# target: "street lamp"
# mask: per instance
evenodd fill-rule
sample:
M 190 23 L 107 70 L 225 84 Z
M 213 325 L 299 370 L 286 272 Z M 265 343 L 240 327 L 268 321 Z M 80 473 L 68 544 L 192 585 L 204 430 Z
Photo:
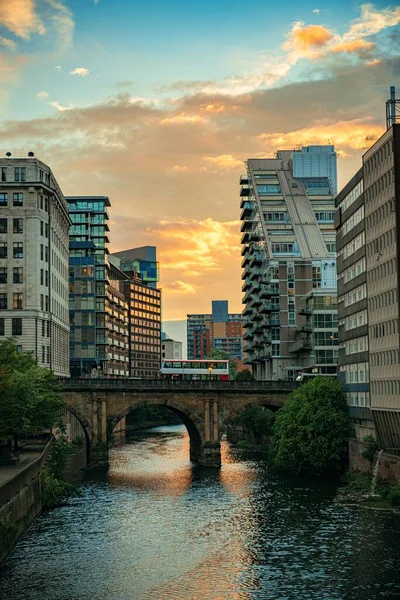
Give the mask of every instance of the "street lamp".
M 211 378 L 213 367 L 213 365 L 210 365 L 208 368 L 209 373 L 210 377 Z

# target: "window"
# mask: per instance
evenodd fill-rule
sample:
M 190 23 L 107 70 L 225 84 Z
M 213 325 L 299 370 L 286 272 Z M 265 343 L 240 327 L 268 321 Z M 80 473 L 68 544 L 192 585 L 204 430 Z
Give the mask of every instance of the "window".
M 48 238 L 48 223 L 45 223 L 45 237 Z
M 23 205 L 23 193 L 13 193 L 13 206 L 18 206 L 22 207 Z
M 23 232 L 23 219 L 21 218 L 14 218 L 13 221 L 13 233 L 16 234 L 22 234 Z
M 18 310 L 23 308 L 23 294 L 21 293 L 13 293 L 13 308 L 14 310 Z
M 20 259 L 24 258 L 23 257 L 23 243 L 21 242 L 14 242 L 13 245 L 13 258 Z
M 25 182 L 26 180 L 26 167 L 21 167 L 20 171 L 21 175 L 21 182 Z
M 40 249 L 40 259 L 43 260 L 44 260 L 44 248 L 43 244 L 41 244 Z
M 0 336 L 4 336 L 5 334 L 5 320 L 4 318 L 0 318 Z
M 0 284 L 4 284 L 7 283 L 7 268 L 5 267 L 0 267 Z
M 8 194 L 6 193 L 0 193 L 0 207 L 6 207 L 8 204 Z
M 7 180 L 7 167 L 1 167 L 1 180 L 2 182 L 6 182 Z
M 13 336 L 22 335 L 22 318 L 12 318 L 12 334 Z
M 5 242 L 0 242 L 0 259 L 3 258 L 7 258 L 7 243 Z
M 279 184 L 266 184 L 264 185 L 257 185 L 257 191 L 259 195 L 266 195 L 271 194 L 275 195 L 278 194 L 282 194 L 281 188 Z
M 44 296 L 45 295 L 41 294 L 40 302 L 41 310 L 44 310 Z
M 42 237 L 44 233 L 43 232 L 43 228 L 44 230 L 43 225 L 44 225 L 43 221 L 40 221 L 40 234 Z
M 292 243 L 272 243 L 271 245 L 273 254 L 274 253 L 293 253 L 294 251 L 294 244 Z
M 7 294 L 5 293 L 0 293 L 0 309 L 7 309 Z
M 44 272 L 42 268 L 40 271 L 40 284 L 43 285 L 44 285 Z
M 7 233 L 7 219 L 0 219 L 0 233 Z
M 20 169 L 19 167 L 15 167 L 14 170 L 14 181 L 19 182 L 20 180 Z
M 313 288 L 320 288 L 322 283 L 321 276 L 321 267 L 317 266 L 312 266 L 312 274 L 313 284 Z

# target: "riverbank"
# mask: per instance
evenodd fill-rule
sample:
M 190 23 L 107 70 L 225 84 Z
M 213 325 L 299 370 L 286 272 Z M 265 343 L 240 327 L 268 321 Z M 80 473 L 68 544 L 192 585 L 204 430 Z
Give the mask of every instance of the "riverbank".
M 343 486 L 338 489 L 337 496 L 335 501 L 344 504 L 356 504 L 370 508 L 395 510 L 400 513 L 400 486 L 389 484 L 389 482 L 378 479 L 359 472 L 348 471 L 343 477 Z

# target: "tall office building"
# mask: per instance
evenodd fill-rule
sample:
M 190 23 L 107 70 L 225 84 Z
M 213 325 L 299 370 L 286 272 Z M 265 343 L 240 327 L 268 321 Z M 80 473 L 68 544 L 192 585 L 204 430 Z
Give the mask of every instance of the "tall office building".
M 106 196 L 67 198 L 72 225 L 70 232 L 70 351 L 71 377 L 125 377 L 129 375 L 128 341 L 128 304 L 111 270 L 108 257 L 109 253 L 108 225 L 110 201 Z
M 394 453 L 400 453 L 400 305 L 399 301 L 400 279 L 398 264 L 400 257 L 400 124 L 394 119 L 388 121 L 388 129 L 374 145 L 364 154 L 362 169 L 347 185 L 338 196 L 336 222 L 340 253 L 338 265 L 340 288 L 339 307 L 341 323 L 340 342 L 344 363 L 341 369 L 351 413 L 360 436 L 368 425 L 372 431 L 374 423 L 381 448 Z M 363 186 L 363 195 L 351 194 L 358 184 Z M 369 376 L 364 373 L 369 359 Z
M 228 309 L 228 301 L 212 301 L 212 310 L 211 314 L 193 314 L 187 315 L 187 351 L 189 360 L 200 359 L 206 358 L 212 349 L 218 349 L 226 351 L 232 359 L 237 359 L 242 360 L 243 354 L 242 331 L 242 315 L 238 314 L 229 314 Z
M 294 177 L 294 156 L 301 153 L 284 150 L 277 152 L 274 159 L 249 159 L 246 164 L 248 175 L 240 177 L 242 247 L 243 291 L 246 363 L 252 366 L 255 377 L 259 379 L 293 379 L 301 371 L 335 376 L 337 368 L 337 327 L 335 238 L 334 223 L 334 188 L 330 179 L 332 172 L 330 161 L 320 162 L 317 175 L 312 167 L 310 176 L 304 165 L 296 171 L 301 177 Z M 328 156 L 336 158 L 333 148 L 329 146 Z M 317 155 L 323 155 L 321 148 Z
M 0 340 L 14 335 L 21 351 L 32 351 L 37 358 L 39 365 L 53 369 L 57 376 L 69 376 L 69 328 L 68 305 L 68 232 L 70 224 L 66 201 L 50 168 L 29 152 L 28 158 L 13 158 L 9 156 L 0 161 L 1 184 L 0 190 Z
M 123 280 L 121 289 L 124 293 L 129 309 L 129 373 L 130 377 L 151 378 L 158 377 L 161 365 L 161 311 L 162 293 L 156 286 L 158 279 L 158 266 L 155 247 L 146 247 L 142 255 L 139 251 L 139 259 L 135 249 L 119 252 L 111 255 L 110 259 L 123 276 Z M 152 260 L 144 260 L 143 256 Z

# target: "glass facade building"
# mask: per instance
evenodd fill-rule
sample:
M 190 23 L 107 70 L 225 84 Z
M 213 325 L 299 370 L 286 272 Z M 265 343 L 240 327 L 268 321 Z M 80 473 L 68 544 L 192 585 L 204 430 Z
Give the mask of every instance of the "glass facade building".
M 293 177 L 300 179 L 319 178 L 321 177 L 328 178 L 333 194 L 337 195 L 337 155 L 333 145 L 313 145 L 311 146 L 305 146 L 300 149 L 293 152 Z M 308 184 L 310 192 L 308 193 L 313 193 L 313 189 L 318 195 L 318 187 L 323 187 L 324 183 L 320 181 Z

